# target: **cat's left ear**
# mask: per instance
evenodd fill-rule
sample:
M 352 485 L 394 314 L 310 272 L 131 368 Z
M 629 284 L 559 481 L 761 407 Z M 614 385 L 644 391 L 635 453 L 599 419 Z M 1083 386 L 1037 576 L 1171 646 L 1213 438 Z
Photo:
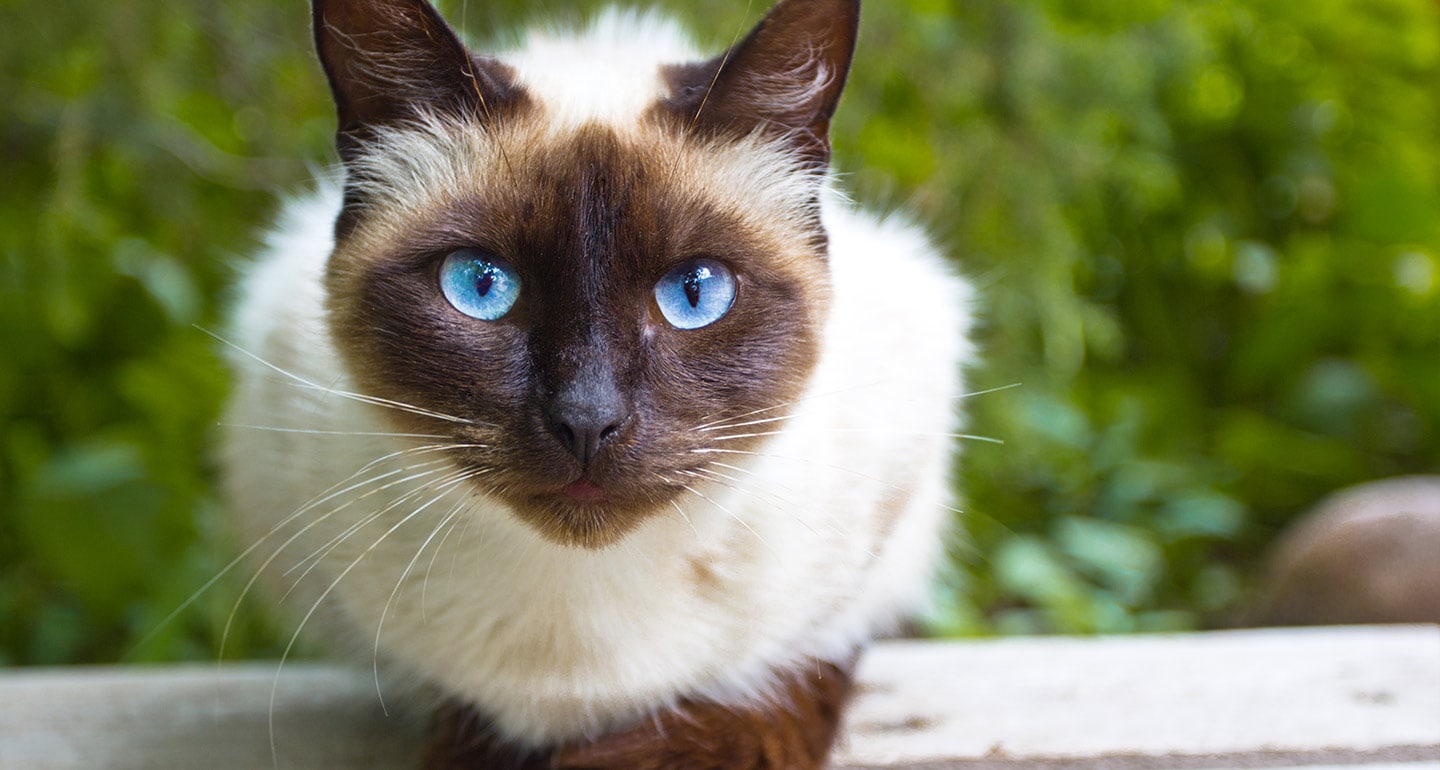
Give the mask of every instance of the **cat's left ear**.
M 850 68 L 858 32 L 861 0 L 781 0 L 743 41 L 724 54 L 707 62 L 672 67 L 666 72 L 672 96 L 660 105 L 691 130 L 743 136 L 758 130 L 773 132 L 787 141 L 801 158 L 823 169 L 830 159 L 829 127 Z
M 423 112 L 452 112 L 490 120 L 520 96 L 506 67 L 491 59 L 472 56 L 428 0 L 311 0 L 316 48 L 330 83 L 338 114 L 338 145 L 343 158 L 369 129 L 414 117 Z

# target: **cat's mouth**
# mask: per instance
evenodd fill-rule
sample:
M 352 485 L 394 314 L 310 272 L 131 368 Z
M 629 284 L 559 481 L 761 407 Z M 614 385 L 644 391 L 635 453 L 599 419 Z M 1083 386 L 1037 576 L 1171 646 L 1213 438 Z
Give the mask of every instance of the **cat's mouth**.
M 664 490 L 646 489 L 635 489 L 627 485 L 613 485 L 597 482 L 583 476 L 560 486 L 532 492 L 524 496 L 526 503 L 556 511 L 571 509 L 583 510 L 590 516 L 602 515 L 620 517 L 630 516 L 636 509 L 649 509 L 654 507 L 657 497 L 664 496 Z
M 669 509 L 668 502 L 677 491 L 663 488 L 634 488 L 626 484 L 605 484 L 582 476 L 577 479 L 553 486 L 534 488 L 522 493 L 506 495 L 516 516 L 548 540 L 563 545 L 594 549 L 604 548 L 616 543 L 653 515 Z
M 609 492 L 601 486 L 582 478 L 565 486 L 562 491 L 562 495 L 571 501 L 579 504 L 604 502 L 609 496 Z
M 651 517 L 673 510 L 676 499 L 687 487 L 648 467 L 618 467 L 613 461 L 601 461 L 586 469 L 564 462 L 550 463 L 539 457 L 520 463 L 498 464 L 493 456 L 479 455 L 462 464 L 476 470 L 478 492 L 505 502 L 515 518 L 555 544 L 593 549 L 614 545 Z

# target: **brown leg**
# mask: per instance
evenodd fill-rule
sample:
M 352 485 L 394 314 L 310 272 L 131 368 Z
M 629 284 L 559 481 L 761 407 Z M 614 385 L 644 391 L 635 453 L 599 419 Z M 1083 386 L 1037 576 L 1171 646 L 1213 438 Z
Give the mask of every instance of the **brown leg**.
M 817 770 L 823 766 L 837 732 L 843 708 L 851 688 L 854 658 L 842 664 L 816 663 L 786 676 L 773 703 L 728 707 L 706 702 L 684 702 L 677 708 L 659 715 L 654 719 L 590 743 L 562 748 L 555 756 L 554 767 L 569 770 L 799 770 Z
M 420 770 L 548 770 L 550 766 L 550 751 L 524 752 L 515 748 L 493 735 L 487 722 L 472 709 L 456 704 L 445 704 L 438 708 L 433 717 L 429 736 L 421 757 Z
M 818 770 L 823 767 L 838 730 L 841 715 L 851 689 L 851 677 L 855 659 L 839 664 L 817 662 L 784 676 L 770 702 L 731 707 L 703 701 L 683 701 L 677 707 L 627 729 L 590 741 L 571 744 L 537 755 L 520 755 L 492 738 L 467 713 L 453 709 L 440 712 L 421 768 L 426 770 Z

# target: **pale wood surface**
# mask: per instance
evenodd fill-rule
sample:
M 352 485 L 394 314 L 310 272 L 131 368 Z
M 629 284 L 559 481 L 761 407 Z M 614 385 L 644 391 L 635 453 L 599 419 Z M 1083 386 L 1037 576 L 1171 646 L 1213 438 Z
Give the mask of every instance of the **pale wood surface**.
M 1440 770 L 1440 625 L 1239 632 L 1095 639 L 1048 638 L 949 643 L 888 641 L 870 652 L 861 667 L 862 691 L 852 709 L 846 739 L 837 755 L 837 768 L 1099 768 L 1248 770 L 1263 767 L 1341 768 L 1363 764 L 1372 770 Z M 410 763 L 419 734 L 419 719 L 381 713 L 374 682 L 365 673 L 319 664 L 287 664 L 277 679 L 275 663 L 13 670 L 0 672 L 0 768 L 6 770 L 104 768 L 233 770 L 363 768 L 404 768 Z

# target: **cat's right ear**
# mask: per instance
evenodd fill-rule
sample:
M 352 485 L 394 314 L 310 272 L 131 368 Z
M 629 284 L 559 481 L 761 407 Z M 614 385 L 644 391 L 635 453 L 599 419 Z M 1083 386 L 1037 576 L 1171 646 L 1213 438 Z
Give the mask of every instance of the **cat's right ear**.
M 342 159 L 348 157 L 371 129 L 404 120 L 424 112 L 451 113 L 488 120 L 516 98 L 517 92 L 507 68 L 495 60 L 472 56 L 432 5 L 425 0 L 313 0 L 312 7 L 316 48 L 329 81 L 338 112 L 338 144 Z
M 799 157 L 812 163 L 814 168 L 823 169 L 830 159 L 829 126 L 849 72 L 858 33 L 861 0 L 780 0 L 745 39 L 712 61 L 669 67 L 665 73 L 673 93 L 660 107 L 679 118 L 688 129 L 741 136 L 756 131 L 768 131 L 784 138 Z

